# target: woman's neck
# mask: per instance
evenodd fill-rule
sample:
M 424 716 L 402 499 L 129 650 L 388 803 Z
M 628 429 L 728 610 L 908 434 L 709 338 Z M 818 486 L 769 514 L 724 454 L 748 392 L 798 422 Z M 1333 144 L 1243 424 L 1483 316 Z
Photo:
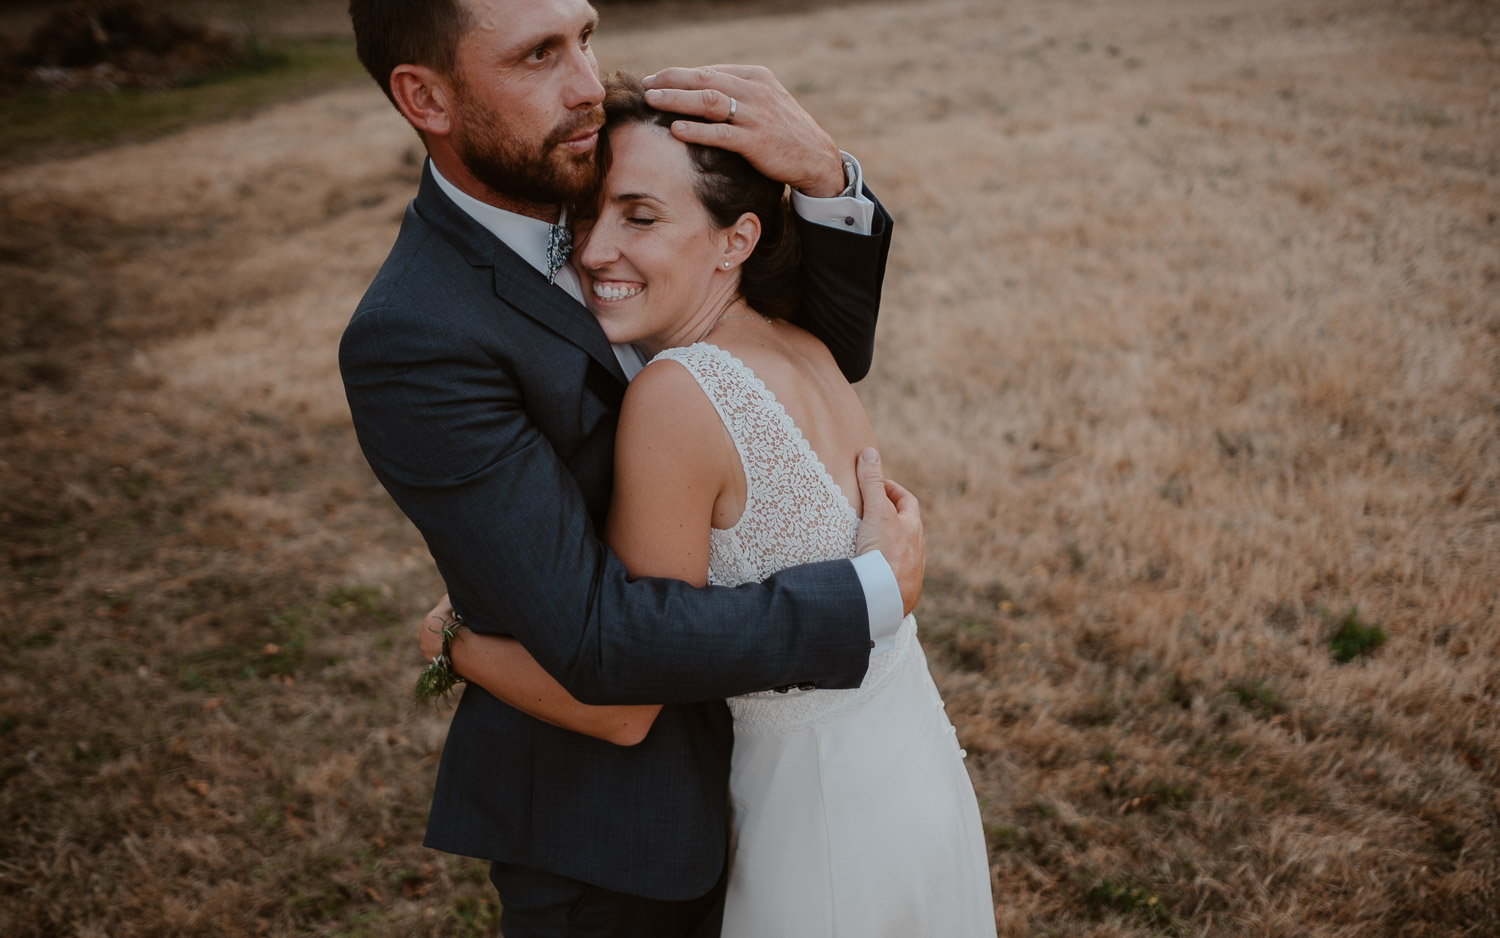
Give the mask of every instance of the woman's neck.
M 689 346 L 703 340 L 723 318 L 735 315 L 748 316 L 753 314 L 743 298 L 738 294 L 738 278 L 724 274 L 695 312 L 681 320 L 670 332 L 646 337 L 636 343 L 649 359 L 666 348 Z

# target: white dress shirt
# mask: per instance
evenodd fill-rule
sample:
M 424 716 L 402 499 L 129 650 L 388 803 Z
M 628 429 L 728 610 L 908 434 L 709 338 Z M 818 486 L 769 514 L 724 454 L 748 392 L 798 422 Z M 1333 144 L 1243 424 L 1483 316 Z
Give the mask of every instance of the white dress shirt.
M 439 187 L 456 205 L 545 277 L 552 224 L 501 209 L 472 197 L 446 180 L 430 160 L 428 166 Z M 866 597 L 874 656 L 891 648 L 905 614 L 898 583 L 887 561 L 877 549 L 851 559 Z M 794 209 L 804 220 L 867 235 L 872 229 L 874 204 L 863 192 L 862 172 L 857 161 L 847 153 L 841 153 L 849 186 L 842 195 L 826 199 L 811 198 L 793 190 L 791 198 Z M 613 345 L 614 352 L 628 380 L 633 378 L 647 363 L 634 345 Z M 581 283 L 571 264 L 564 264 L 555 276 L 554 285 L 585 306 Z

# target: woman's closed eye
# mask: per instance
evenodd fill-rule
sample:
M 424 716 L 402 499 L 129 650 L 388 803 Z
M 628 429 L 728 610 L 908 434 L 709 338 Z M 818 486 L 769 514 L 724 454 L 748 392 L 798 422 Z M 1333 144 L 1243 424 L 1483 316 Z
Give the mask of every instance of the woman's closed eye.
M 626 220 L 631 225 L 642 228 L 649 227 L 654 224 L 656 220 L 654 217 L 642 216 L 628 216 Z

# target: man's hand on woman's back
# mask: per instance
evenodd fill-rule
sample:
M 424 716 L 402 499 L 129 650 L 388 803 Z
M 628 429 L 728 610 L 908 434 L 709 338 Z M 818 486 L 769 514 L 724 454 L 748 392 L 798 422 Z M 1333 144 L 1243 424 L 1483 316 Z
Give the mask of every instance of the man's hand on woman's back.
M 878 549 L 890 566 L 900 588 L 904 612 L 910 614 L 917 604 L 922 589 L 925 561 L 924 535 L 917 498 L 898 483 L 885 478 L 878 451 L 871 447 L 862 451 L 856 467 L 863 504 L 862 520 L 858 530 L 856 552 L 861 554 Z

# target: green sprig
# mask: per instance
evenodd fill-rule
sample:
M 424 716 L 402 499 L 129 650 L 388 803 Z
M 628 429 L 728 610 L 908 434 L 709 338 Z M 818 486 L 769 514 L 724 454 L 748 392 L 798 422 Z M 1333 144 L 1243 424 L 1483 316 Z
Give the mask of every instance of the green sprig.
M 414 697 L 419 704 L 442 702 L 446 703 L 454 687 L 465 680 L 452 668 L 450 647 L 458 632 L 466 626 L 461 619 L 456 618 L 444 621 L 440 630 L 443 640 L 443 652 L 425 666 L 417 677 L 414 689 Z

